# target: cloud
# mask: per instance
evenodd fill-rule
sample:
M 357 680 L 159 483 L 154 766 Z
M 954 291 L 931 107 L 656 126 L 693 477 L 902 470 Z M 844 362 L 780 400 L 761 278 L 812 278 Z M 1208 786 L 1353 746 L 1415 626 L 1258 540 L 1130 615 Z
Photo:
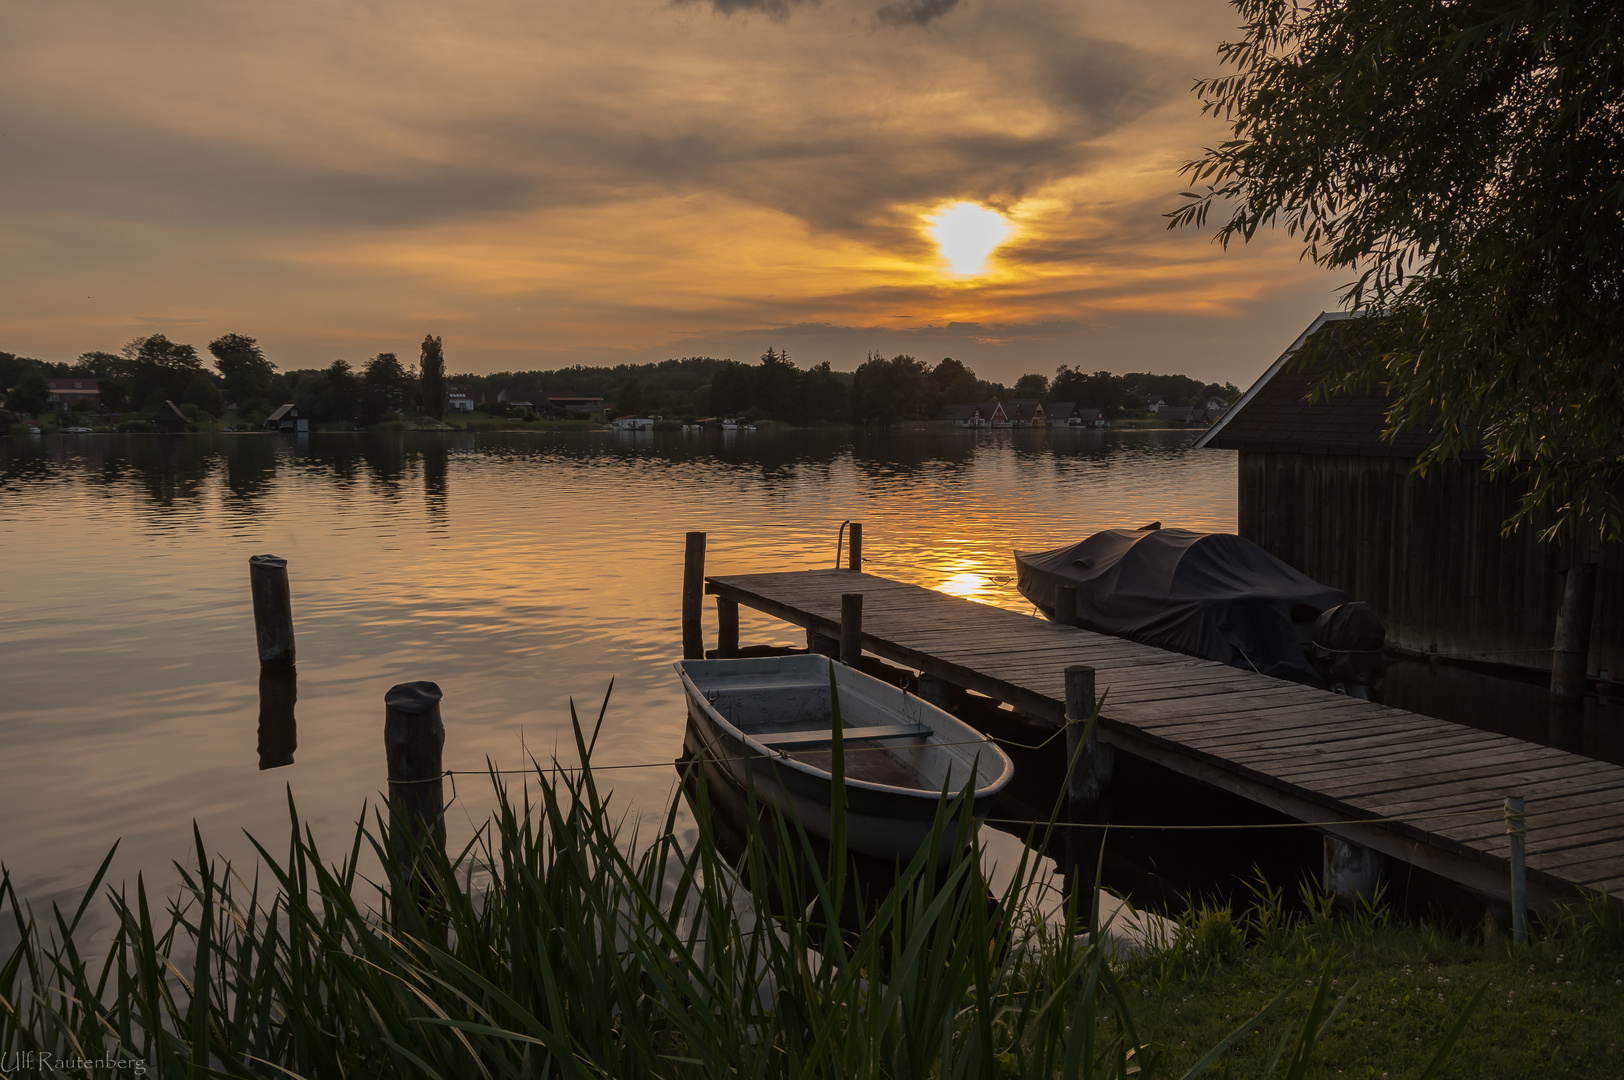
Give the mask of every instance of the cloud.
M 720 14 L 731 17 L 735 12 L 759 13 L 776 22 L 787 20 L 793 7 L 816 5 L 820 0 L 709 0 L 713 11 Z M 704 0 L 673 0 L 674 3 L 687 4 L 704 2 Z
M 885 4 L 877 10 L 876 17 L 879 21 L 899 26 L 914 25 L 925 27 L 932 21 L 943 17 L 957 7 L 959 0 L 898 0 Z

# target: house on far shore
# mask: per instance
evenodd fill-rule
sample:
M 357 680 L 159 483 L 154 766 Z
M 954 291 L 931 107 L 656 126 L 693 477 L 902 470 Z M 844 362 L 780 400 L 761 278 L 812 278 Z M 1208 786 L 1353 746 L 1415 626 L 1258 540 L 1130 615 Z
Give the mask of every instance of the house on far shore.
M 1049 402 L 1044 407 L 1047 424 L 1051 426 L 1070 426 L 1077 407 L 1075 402 Z
M 150 419 L 151 423 L 161 431 L 171 433 L 182 433 L 186 431 L 188 424 L 187 418 L 172 401 L 166 400 L 158 409 Z
M 1362 320 L 1343 313 L 1322 313 L 1193 446 L 1238 451 L 1238 533 L 1305 574 L 1369 604 L 1385 626 L 1388 645 L 1401 653 L 1549 672 L 1569 569 L 1585 566 L 1594 583 L 1589 616 L 1572 620 L 1588 628 L 1587 679 L 1624 688 L 1624 546 L 1591 536 L 1540 541 L 1538 519 L 1505 536 L 1501 525 L 1519 508 L 1525 481 L 1485 474 L 1481 448 L 1416 472 L 1414 465 L 1433 437 L 1427 430 L 1406 430 L 1390 441 L 1382 436 L 1389 398 L 1377 388 L 1309 403 L 1308 390 L 1330 367 L 1324 356 L 1307 368 L 1290 362 L 1312 335 L 1330 335 L 1332 355 L 1360 353 Z
M 544 405 L 537 404 L 544 401 L 543 396 L 533 391 L 515 390 L 504 390 L 497 394 L 496 401 L 510 408 L 526 407 L 536 411 L 545 411 Z
M 1079 407 L 1074 410 L 1070 420 L 1071 426 L 1079 426 L 1101 428 L 1108 426 L 1102 409 L 1094 408 L 1087 408 Z
M 309 419 L 293 404 L 285 404 L 277 409 L 267 417 L 265 424 L 266 430 L 301 433 L 307 433 L 309 429 Z
M 48 379 L 49 403 L 48 408 L 52 411 L 66 413 L 96 408 L 100 406 L 99 384 L 96 379 L 72 378 L 74 379 Z
M 473 386 L 467 384 L 453 383 L 447 385 L 446 390 L 447 401 L 446 406 L 448 411 L 457 412 L 473 412 L 475 407 Z
M 1146 408 L 1150 413 L 1155 414 L 1166 408 L 1165 399 L 1159 395 L 1151 395 L 1146 400 Z
M 653 431 L 655 422 L 653 417 L 628 414 L 612 419 L 608 425 L 611 430 L 624 432 L 647 431 Z
M 602 397 L 570 396 L 549 395 L 545 398 L 549 409 L 563 409 L 568 412 L 582 414 L 590 414 L 605 411 L 605 401 Z
M 963 427 L 974 426 L 969 422 L 975 418 L 977 406 L 973 403 L 945 404 L 938 415 L 938 419 L 952 421 L 956 426 Z
M 1170 426 L 1180 427 L 1203 426 L 1206 422 L 1205 410 L 1190 407 L 1168 406 L 1163 405 L 1156 413 L 1157 418 Z
M 1007 399 L 997 403 L 991 418 L 991 426 L 996 428 L 1027 427 L 1047 427 L 1047 420 L 1044 408 L 1039 399 Z

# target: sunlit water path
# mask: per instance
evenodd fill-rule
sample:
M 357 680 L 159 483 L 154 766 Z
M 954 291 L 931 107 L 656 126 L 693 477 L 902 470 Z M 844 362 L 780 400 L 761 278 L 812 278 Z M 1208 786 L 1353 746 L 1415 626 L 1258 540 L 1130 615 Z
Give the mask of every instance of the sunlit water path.
M 287 827 L 287 792 L 333 854 L 383 785 L 382 693 L 396 681 L 431 678 L 444 688 L 449 767 L 522 766 L 529 754 L 570 758 L 569 701 L 593 717 L 614 680 L 598 765 L 672 761 L 680 751 L 685 709 L 670 662 L 680 655 L 679 600 L 684 531 L 706 530 L 711 573 L 831 566 L 841 520 L 862 520 L 870 570 L 989 603 L 1029 610 L 1013 587 L 1011 549 L 1060 545 L 1102 528 L 1159 520 L 1201 529 L 1234 529 L 1235 459 L 1229 452 L 1189 451 L 1184 432 L 1029 432 L 647 436 L 631 439 L 579 434 L 324 436 L 96 436 L 11 441 L 0 453 L 0 856 L 31 897 L 73 894 L 120 837 L 113 879 L 167 878 L 171 859 L 186 859 L 195 818 L 211 849 L 246 862 L 248 832 L 278 847 Z M 289 558 L 299 649 L 295 764 L 259 770 L 259 689 L 246 560 L 263 551 Z M 669 767 L 614 772 L 616 797 L 651 818 L 667 804 L 675 779 Z M 452 838 L 486 816 L 488 783 L 461 781 L 451 816 Z M 797 630 L 745 611 L 743 642 L 802 644 Z

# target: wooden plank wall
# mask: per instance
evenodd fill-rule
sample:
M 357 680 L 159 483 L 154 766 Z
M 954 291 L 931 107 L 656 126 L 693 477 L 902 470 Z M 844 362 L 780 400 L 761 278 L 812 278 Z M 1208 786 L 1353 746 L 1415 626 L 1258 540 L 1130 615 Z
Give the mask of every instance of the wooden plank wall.
M 1409 458 L 1240 451 L 1238 530 L 1267 551 L 1314 578 L 1369 603 L 1386 624 L 1389 642 L 1408 651 L 1547 670 L 1562 587 L 1561 571 L 1576 557 L 1599 562 L 1595 615 L 1588 673 L 1624 682 L 1624 553 L 1618 544 L 1594 546 L 1580 557 L 1567 545 L 1539 543 L 1530 527 L 1503 538 L 1500 524 L 1516 509 L 1518 493 L 1511 483 L 1484 478 L 1476 462 L 1446 463 L 1418 477 Z

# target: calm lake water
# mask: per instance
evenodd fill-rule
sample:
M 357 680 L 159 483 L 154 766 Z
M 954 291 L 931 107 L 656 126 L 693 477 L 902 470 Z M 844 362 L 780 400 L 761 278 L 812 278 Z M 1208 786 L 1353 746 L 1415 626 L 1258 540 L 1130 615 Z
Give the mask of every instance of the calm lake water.
M 87 436 L 0 441 L 0 859 L 35 902 L 76 896 L 116 839 L 112 879 L 172 884 L 171 861 L 189 859 L 195 819 L 210 850 L 241 864 L 253 861 L 249 833 L 280 849 L 290 796 L 333 859 L 385 785 L 381 697 L 396 682 L 429 678 L 444 688 L 448 768 L 523 768 L 531 757 L 574 762 L 570 701 L 591 721 L 614 683 L 595 764 L 627 767 L 608 774 L 621 805 L 653 825 L 672 798 L 686 712 L 671 662 L 680 656 L 680 585 L 685 531 L 706 530 L 711 574 L 832 566 L 840 521 L 861 520 L 869 570 L 990 604 L 1030 611 L 1013 586 L 1012 549 L 1060 546 L 1103 528 L 1161 522 L 1205 530 L 1235 529 L 1236 456 L 1191 449 L 1185 432 L 1007 431 L 994 433 L 498 434 Z M 1624 762 L 1624 709 L 1592 700 L 1582 715 L 1550 716 L 1544 686 L 1411 663 L 1388 674 L 1387 702 L 1610 760 Z M 289 559 L 299 655 L 294 763 L 260 769 L 260 687 L 246 561 L 267 551 Z M 463 777 L 447 818 L 452 840 L 466 839 L 491 808 L 489 780 Z M 742 643 L 803 645 L 800 630 L 743 610 Z M 1150 862 L 1194 869 L 1211 844 L 1166 850 Z M 1125 821 L 1217 810 L 1152 800 Z M 714 608 L 707 609 L 706 640 L 715 643 Z M 1252 851 L 1216 864 L 1251 865 Z
M 652 821 L 671 798 L 686 712 L 671 662 L 680 656 L 680 583 L 685 530 L 708 531 L 708 572 L 746 572 L 832 566 L 840 521 L 862 520 L 870 570 L 987 603 L 1030 611 L 1013 587 L 1012 548 L 1057 546 L 1102 528 L 1161 521 L 1203 529 L 1235 529 L 1233 453 L 1190 450 L 1183 432 L 996 432 L 637 435 L 528 433 L 351 435 L 81 436 L 0 442 L 0 679 L 0 859 L 36 901 L 77 894 L 114 841 L 121 841 L 111 878 L 168 880 L 171 860 L 187 860 L 196 819 L 212 852 L 251 862 L 247 832 L 278 848 L 286 834 L 288 793 L 333 856 L 383 786 L 382 695 L 394 682 L 431 678 L 444 688 L 448 768 L 523 767 L 530 755 L 571 760 L 569 702 L 593 718 L 614 681 L 596 765 L 655 764 L 613 773 L 616 796 Z M 259 680 L 246 561 L 262 552 L 288 557 L 297 631 L 297 745 L 291 766 L 260 770 Z M 448 819 L 454 839 L 485 819 L 489 781 L 463 778 Z M 804 645 L 799 630 L 744 611 L 743 643 Z

